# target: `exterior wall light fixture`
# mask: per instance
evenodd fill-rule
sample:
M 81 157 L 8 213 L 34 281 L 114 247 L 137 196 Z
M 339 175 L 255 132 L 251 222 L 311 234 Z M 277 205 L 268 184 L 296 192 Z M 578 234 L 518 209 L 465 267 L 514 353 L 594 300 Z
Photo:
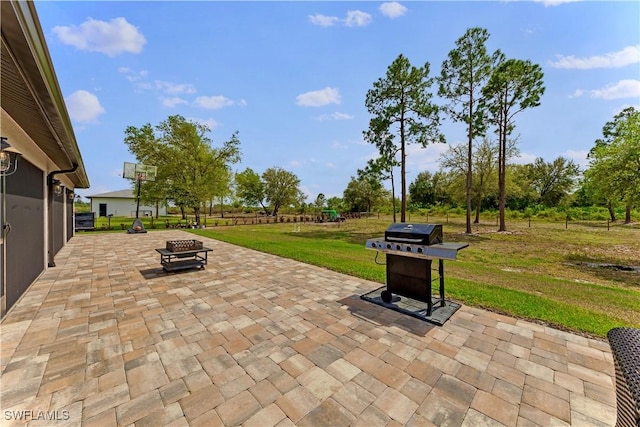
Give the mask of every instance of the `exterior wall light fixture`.
M 7 137 L 0 137 L 0 175 L 4 176 L 8 176 L 13 174 L 17 171 L 18 161 L 18 157 L 22 154 L 10 145 L 7 141 Z

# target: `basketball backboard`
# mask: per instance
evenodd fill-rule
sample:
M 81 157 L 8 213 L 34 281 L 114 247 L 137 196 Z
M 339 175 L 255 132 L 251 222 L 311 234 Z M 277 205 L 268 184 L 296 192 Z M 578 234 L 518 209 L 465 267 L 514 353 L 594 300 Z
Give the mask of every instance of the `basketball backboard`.
M 123 177 L 129 179 L 134 179 L 142 181 L 155 181 L 157 173 L 157 167 L 148 165 L 131 163 L 129 162 L 124 162 Z

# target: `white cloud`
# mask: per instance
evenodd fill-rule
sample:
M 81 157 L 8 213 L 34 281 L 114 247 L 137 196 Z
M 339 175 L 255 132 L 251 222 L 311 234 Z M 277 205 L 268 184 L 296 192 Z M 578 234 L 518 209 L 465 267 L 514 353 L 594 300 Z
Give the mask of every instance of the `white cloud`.
M 387 2 L 382 4 L 379 8 L 382 14 L 392 19 L 398 18 L 399 17 L 405 15 L 408 9 L 400 3 L 393 1 L 395 2 Z
M 164 107 L 171 108 L 181 104 L 185 104 L 189 103 L 185 100 L 179 97 L 172 97 L 170 98 L 163 98 L 162 100 L 162 104 Z
M 246 101 L 242 100 L 237 102 L 223 96 L 200 96 L 195 99 L 194 104 L 202 108 L 209 109 L 219 109 L 224 107 L 237 105 L 242 106 L 246 106 Z
M 577 89 L 574 93 L 574 94 L 569 96 L 569 98 L 575 98 L 580 97 L 584 94 L 584 90 L 580 89 Z
M 155 82 L 156 88 L 166 93 L 171 95 L 184 94 L 192 94 L 196 93 L 195 87 L 193 85 L 184 83 L 176 84 L 169 82 L 157 80 Z
M 319 14 L 310 15 L 308 16 L 309 20 L 312 24 L 327 27 L 335 26 L 340 23 L 349 27 L 360 27 L 365 26 L 372 22 L 372 16 L 365 12 L 358 10 L 349 10 L 343 20 L 338 17 Z
M 297 160 L 293 160 L 289 162 L 289 163 L 291 167 L 298 168 L 303 166 L 303 162 Z
M 557 6 L 561 4 L 582 1 L 580 0 L 534 0 L 534 2 L 543 3 L 545 7 L 553 6 Z
M 611 84 L 602 89 L 591 90 L 590 93 L 592 98 L 600 98 L 608 100 L 627 98 L 640 98 L 640 80 L 632 80 L 628 79 L 626 80 L 621 80 L 615 84 Z
M 337 167 L 334 163 L 330 162 L 326 162 L 328 163 L 325 163 L 325 167 L 329 169 L 335 169 Z
M 585 58 L 577 58 L 573 55 L 567 56 L 557 55 L 557 61 L 550 61 L 551 67 L 566 69 L 581 69 L 604 68 L 618 68 L 633 64 L 640 63 L 640 45 L 628 46 L 617 52 L 610 52 L 603 55 L 598 55 Z
M 65 99 L 67 109 L 72 120 L 82 123 L 88 123 L 95 122 L 98 116 L 105 112 L 96 95 L 84 90 L 78 90 Z
M 126 79 L 131 82 L 137 82 L 144 79 L 148 76 L 148 71 L 146 70 L 142 70 L 138 72 L 130 68 L 126 67 L 121 67 L 117 70 L 122 74 L 124 74 Z
M 126 52 L 133 53 L 140 53 L 146 41 L 144 35 L 134 26 L 127 22 L 125 18 L 120 17 L 112 19 L 108 22 L 89 18 L 79 26 L 55 26 L 52 31 L 62 43 L 74 46 L 78 49 L 93 52 L 100 52 L 112 57 Z
M 138 72 L 128 67 L 121 67 L 117 69 L 129 82 L 134 83 L 137 88 L 149 91 L 154 91 L 168 95 L 189 95 L 197 93 L 197 91 L 194 85 L 187 83 L 175 83 L 167 81 L 157 80 L 151 82 L 146 80 L 149 74 L 147 70 L 143 70 Z M 180 102 L 178 97 L 170 97 L 168 98 L 163 98 L 163 105 L 167 106 L 171 106 L 172 101 L 179 103 L 186 103 L 186 101 Z
M 334 120 L 351 120 L 355 117 L 353 116 L 345 113 L 336 112 L 329 114 L 324 114 L 320 116 L 319 115 L 316 119 L 321 121 Z
M 340 104 L 341 100 L 338 88 L 325 87 L 323 90 L 311 91 L 301 94 L 296 97 L 296 104 L 300 106 L 318 107 L 330 104 Z
M 330 16 L 319 14 L 318 14 L 308 16 L 309 20 L 312 24 L 327 27 L 333 26 L 337 24 L 341 21 L 340 18 L 334 16 Z
M 521 152 L 518 157 L 514 158 L 509 162 L 513 164 L 518 164 L 522 165 L 527 164 L 534 163 L 535 161 L 539 156 L 534 155 L 529 153 L 523 153 Z
M 357 10 L 349 10 L 346 17 L 344 21 L 345 25 L 351 27 L 357 26 L 360 27 L 368 25 L 372 20 L 372 16 L 368 13 Z

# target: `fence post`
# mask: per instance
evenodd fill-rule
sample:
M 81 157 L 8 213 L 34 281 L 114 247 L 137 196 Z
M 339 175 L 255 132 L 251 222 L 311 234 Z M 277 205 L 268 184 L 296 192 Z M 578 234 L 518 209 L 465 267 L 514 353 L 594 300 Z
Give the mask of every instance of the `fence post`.
M 568 223 L 569 217 L 567 214 L 565 221 L 565 229 L 568 229 Z
M 607 223 L 607 229 L 609 232 L 610 228 L 610 221 L 608 218 Z

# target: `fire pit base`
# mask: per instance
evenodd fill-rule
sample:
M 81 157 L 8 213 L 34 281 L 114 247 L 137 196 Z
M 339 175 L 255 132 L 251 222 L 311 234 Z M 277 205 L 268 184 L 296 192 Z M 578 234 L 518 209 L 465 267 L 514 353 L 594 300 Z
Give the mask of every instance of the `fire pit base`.
M 426 303 L 408 297 L 392 294 L 391 301 L 388 303 L 384 301 L 389 299 L 387 293 L 386 286 L 383 286 L 373 291 L 361 295 L 361 299 L 411 316 L 427 322 L 442 326 L 462 305 L 445 299 L 445 304 L 442 308 L 439 304 L 434 303 L 431 316 L 427 316 L 427 311 Z

